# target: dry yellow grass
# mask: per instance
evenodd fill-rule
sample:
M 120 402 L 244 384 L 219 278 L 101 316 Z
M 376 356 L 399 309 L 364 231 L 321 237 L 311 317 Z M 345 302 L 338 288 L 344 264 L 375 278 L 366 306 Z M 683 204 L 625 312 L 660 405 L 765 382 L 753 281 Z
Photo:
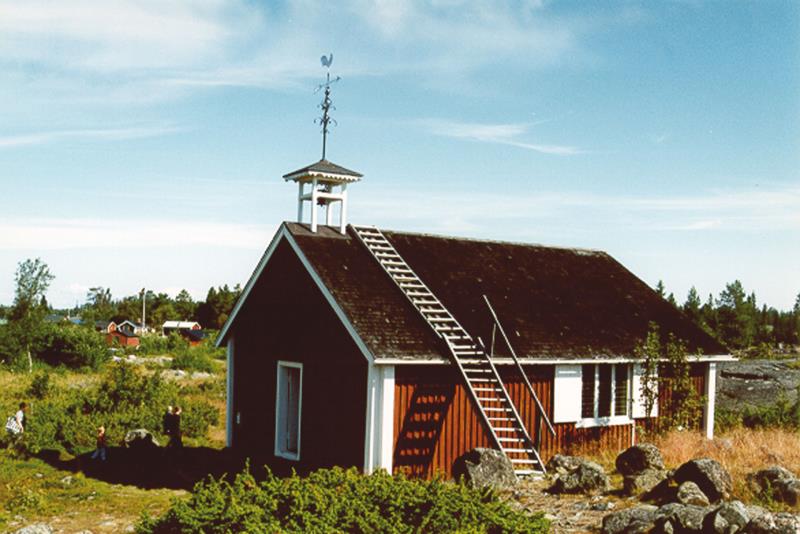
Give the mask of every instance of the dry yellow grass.
M 739 428 L 719 435 L 713 440 L 707 440 L 702 433 L 674 431 L 648 441 L 652 442 L 661 450 L 667 468 L 674 468 L 691 459 L 704 457 L 716 460 L 730 472 L 734 482 L 734 492 L 737 497 L 747 502 L 757 501 L 747 485 L 746 476 L 750 473 L 774 465 L 780 465 L 800 475 L 800 432 L 781 429 L 755 429 Z M 615 469 L 615 459 L 620 451 L 603 449 L 593 448 L 573 451 L 572 454 L 590 457 L 605 467 L 608 471 L 613 473 Z

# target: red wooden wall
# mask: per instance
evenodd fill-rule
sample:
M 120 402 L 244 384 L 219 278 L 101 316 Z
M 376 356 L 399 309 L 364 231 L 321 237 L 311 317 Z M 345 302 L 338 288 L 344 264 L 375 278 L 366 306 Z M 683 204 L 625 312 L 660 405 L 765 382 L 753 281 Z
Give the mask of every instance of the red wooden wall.
M 475 447 L 493 447 L 489 436 L 455 368 L 451 366 L 397 366 L 395 375 L 394 448 L 394 471 L 414 476 L 430 477 L 438 472 L 450 477 L 453 463 L 458 457 Z M 623 450 L 632 444 L 632 425 L 601 426 L 589 428 L 576 428 L 574 423 L 554 424 L 556 435 L 552 436 L 543 426 L 540 453 L 545 462 L 556 453 L 570 453 L 576 450 L 597 449 Z M 509 393 L 530 434 L 536 439 L 536 412 L 534 402 L 517 371 L 509 366 L 502 366 L 500 370 Z M 526 366 L 526 373 L 550 418 L 552 417 L 554 365 L 550 365 Z M 699 394 L 703 394 L 705 364 L 692 364 L 692 377 Z M 669 396 L 669 391 L 662 387 L 659 403 L 663 407 Z

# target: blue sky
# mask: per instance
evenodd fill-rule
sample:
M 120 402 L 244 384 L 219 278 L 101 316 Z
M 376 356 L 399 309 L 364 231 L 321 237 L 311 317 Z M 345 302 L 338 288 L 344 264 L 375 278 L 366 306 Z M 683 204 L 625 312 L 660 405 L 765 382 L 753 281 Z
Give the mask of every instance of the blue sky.
M 766 304 L 788 310 L 800 289 L 800 2 L 493 2 L 449 0 L 408 2 L 353 0 L 280 3 L 209 0 L 172 2 L 119 0 L 93 1 L 0 0 L 0 303 L 12 302 L 14 268 L 24 257 L 42 257 L 56 276 L 48 297 L 56 307 L 83 302 L 88 286 L 109 286 L 116 297 L 132 294 L 142 287 L 175 293 L 183 287 L 201 299 L 210 285 L 244 283 L 279 223 L 295 216 L 295 188 L 282 182 L 281 175 L 320 158 L 315 88 L 324 75 L 319 55 L 334 52 L 333 74 L 343 76 L 333 91 L 338 125 L 329 137 L 329 159 L 366 175 L 350 192 L 350 221 L 388 228 L 606 250 L 652 286 L 661 278 L 681 302 L 692 284 L 705 296 L 738 278 Z

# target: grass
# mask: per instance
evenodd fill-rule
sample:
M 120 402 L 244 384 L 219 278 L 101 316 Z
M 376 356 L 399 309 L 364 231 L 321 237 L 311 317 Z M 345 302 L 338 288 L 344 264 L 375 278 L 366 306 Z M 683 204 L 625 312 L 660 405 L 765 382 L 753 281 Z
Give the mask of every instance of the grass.
M 56 531 L 73 532 L 88 530 L 97 534 L 122 532 L 125 528 L 136 523 L 143 511 L 155 517 L 168 509 L 173 498 L 189 495 L 186 490 L 165 488 L 145 489 L 136 485 L 116 483 L 83 471 L 63 467 L 68 463 L 74 466 L 77 461 L 62 451 L 60 460 L 63 464 L 45 458 L 20 456 L 17 452 L 0 448 L 0 532 L 12 532 L 25 525 L 40 521 L 51 525 Z M 217 449 L 224 447 L 225 433 L 225 363 L 213 360 L 214 373 L 210 378 L 194 379 L 187 377 L 180 380 L 183 400 L 205 399 L 221 412 L 218 424 L 210 428 L 207 437 L 200 443 L 190 439 L 184 440 L 187 446 L 202 444 Z M 13 373 L 0 368 L 0 418 L 4 422 L 7 417 L 15 412 L 20 401 L 32 403 L 30 415 L 35 417 L 38 402 L 26 393 L 33 377 L 26 373 Z M 50 373 L 50 383 L 56 388 L 81 389 L 97 385 L 102 378 L 102 372 L 87 372 L 41 367 Z M 140 366 L 149 373 L 169 367 L 154 363 Z M 132 469 L 145 469 L 148 467 L 132 465 Z
M 134 524 L 143 510 L 153 514 L 160 514 L 168 508 L 173 498 L 183 496 L 188 493 L 180 490 L 160 489 L 143 490 L 136 487 L 111 484 L 76 473 L 58 469 L 37 458 L 21 458 L 11 451 L 0 449 L 0 531 L 15 530 L 25 524 L 40 521 L 67 532 L 75 532 L 88 529 L 97 534 L 103 532 L 119 532 L 129 525 Z

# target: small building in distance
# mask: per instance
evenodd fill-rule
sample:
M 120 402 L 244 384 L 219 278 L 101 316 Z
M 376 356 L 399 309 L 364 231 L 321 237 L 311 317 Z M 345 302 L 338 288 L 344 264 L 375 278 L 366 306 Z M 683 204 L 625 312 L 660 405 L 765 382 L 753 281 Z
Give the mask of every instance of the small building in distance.
M 108 332 L 105 337 L 107 344 L 112 347 L 116 345 L 123 347 L 138 347 L 140 343 L 139 336 L 125 329 L 116 328 L 112 331 Z
M 172 320 L 168 321 L 165 321 L 162 326 L 162 335 L 167 336 L 174 332 L 180 333 L 180 331 L 185 330 L 201 330 L 202 328 L 200 324 L 196 322 L 192 321 L 179 321 Z
M 96 331 L 107 334 L 114 333 L 117 329 L 117 324 L 113 321 L 107 321 L 99 320 L 95 322 L 94 327 Z
M 125 320 L 117 324 L 117 329 L 126 331 L 127 333 L 139 336 L 143 334 L 144 330 L 141 324 L 129 320 Z

